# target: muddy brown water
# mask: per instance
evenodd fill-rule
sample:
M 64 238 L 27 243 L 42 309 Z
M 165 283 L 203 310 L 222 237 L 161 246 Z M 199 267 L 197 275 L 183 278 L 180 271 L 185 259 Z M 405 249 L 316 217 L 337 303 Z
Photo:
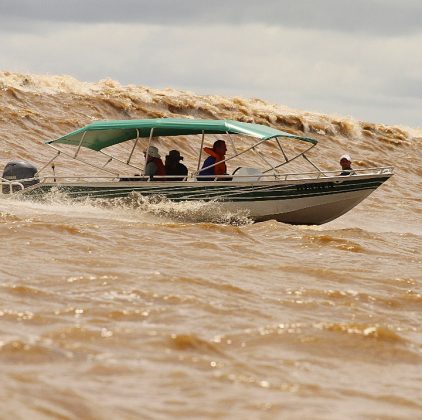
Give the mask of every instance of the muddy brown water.
M 264 123 L 320 139 L 320 148 L 314 159 L 327 168 L 336 169 L 339 155 L 350 152 L 357 166 L 394 165 L 397 173 L 357 208 L 335 221 L 319 227 L 290 226 L 272 221 L 254 224 L 241 215 L 221 213 L 217 204 L 119 203 L 109 207 L 92 202 L 75 203 L 58 194 L 41 203 L 0 197 L 0 363 L 1 367 L 0 410 L 1 418 L 127 418 L 264 418 L 420 418 L 422 414 L 422 207 L 421 130 L 360 122 L 351 119 L 302 112 L 256 100 L 197 96 L 190 93 L 121 86 L 112 80 L 89 85 L 67 77 L 25 75 L 0 73 L 0 133 L 3 163 L 18 156 L 40 166 L 53 155 L 41 142 L 60 136 L 95 119 L 172 117 L 227 118 Z M 187 162 L 195 162 L 194 147 L 182 142 L 178 145 Z M 57 170 L 70 171 L 70 163 L 63 163 Z M 165 153 L 166 144 L 158 144 Z

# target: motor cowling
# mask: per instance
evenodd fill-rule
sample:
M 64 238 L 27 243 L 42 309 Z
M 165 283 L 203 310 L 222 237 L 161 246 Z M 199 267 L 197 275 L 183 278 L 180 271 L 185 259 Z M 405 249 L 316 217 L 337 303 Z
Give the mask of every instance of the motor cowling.
M 37 168 L 32 164 L 26 161 L 22 160 L 12 160 L 7 163 L 4 169 L 3 173 L 2 178 L 9 181 L 16 181 L 22 184 L 26 188 L 33 185 L 39 183 L 39 179 L 36 176 L 37 172 Z M 3 183 L 2 190 L 3 193 L 10 193 L 10 185 L 4 184 Z M 18 185 L 12 185 L 12 192 L 18 191 L 22 188 Z

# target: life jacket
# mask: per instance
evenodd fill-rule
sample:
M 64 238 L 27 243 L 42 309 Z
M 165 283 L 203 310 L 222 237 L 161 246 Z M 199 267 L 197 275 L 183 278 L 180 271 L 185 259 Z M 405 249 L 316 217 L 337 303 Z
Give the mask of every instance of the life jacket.
M 154 162 L 156 166 L 157 169 L 156 176 L 165 176 L 166 174 L 165 166 L 160 158 L 150 157 L 149 156 L 149 161 Z M 158 180 L 162 181 L 161 180 L 165 181 L 165 179 L 158 179 Z
M 222 162 L 225 158 L 225 157 L 218 154 L 211 148 L 207 147 L 206 147 L 202 150 L 210 156 L 216 159 L 215 160 L 216 165 L 209 169 L 213 170 L 215 175 L 223 175 L 227 174 L 227 167 L 225 163 L 226 162 Z

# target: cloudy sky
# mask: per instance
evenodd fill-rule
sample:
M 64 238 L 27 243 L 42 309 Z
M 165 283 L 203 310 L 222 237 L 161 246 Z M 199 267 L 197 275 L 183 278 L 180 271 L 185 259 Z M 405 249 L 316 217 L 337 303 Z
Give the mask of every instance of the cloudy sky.
M 369 121 L 422 127 L 422 0 L 143 0 L 0 0 L 0 70 L 54 74 L 69 74 L 83 81 L 96 81 L 110 77 L 124 84 L 135 84 L 161 88 L 166 87 L 188 90 L 203 94 L 218 94 L 260 98 L 299 109 L 348 116 Z

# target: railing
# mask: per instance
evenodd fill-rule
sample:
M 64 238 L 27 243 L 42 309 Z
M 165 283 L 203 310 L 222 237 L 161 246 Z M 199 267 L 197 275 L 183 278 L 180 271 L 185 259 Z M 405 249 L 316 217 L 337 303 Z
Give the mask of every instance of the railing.
M 5 194 L 12 194 L 24 190 L 24 183 L 36 180 L 40 182 L 33 186 L 45 183 L 62 184 L 66 184 L 85 182 L 105 183 L 114 182 L 137 182 L 141 181 L 145 182 L 160 181 L 176 182 L 181 181 L 195 182 L 208 181 L 212 182 L 223 181 L 231 181 L 234 177 L 236 182 L 251 182 L 278 181 L 310 181 L 322 179 L 331 179 L 344 180 L 350 177 L 378 175 L 390 175 L 394 173 L 394 167 L 375 167 L 377 168 L 353 169 L 353 174 L 340 176 L 340 170 L 332 171 L 276 174 L 269 174 L 239 175 L 235 174 L 231 175 L 221 175 L 211 180 L 209 176 L 200 176 L 192 174 L 183 178 L 180 176 L 155 176 L 152 181 L 149 176 L 138 175 L 132 176 L 49 176 L 38 178 L 31 178 L 19 180 L 8 180 L 0 177 L 0 193 L 3 189 L 3 186 L 9 186 L 8 190 Z M 18 191 L 13 187 L 19 187 Z
M 12 194 L 15 192 L 13 187 L 18 187 L 20 191 L 24 189 L 24 185 L 20 182 L 16 180 L 8 180 L 4 178 L 0 177 L 0 194 Z M 7 192 L 5 193 L 3 192 L 4 188 L 4 186 L 8 186 L 9 187 Z
M 373 167 L 375 168 L 353 169 L 349 175 L 340 175 L 341 170 L 312 172 L 288 173 L 269 174 L 239 175 L 235 174 L 231 175 L 220 175 L 212 181 L 227 180 L 231 180 L 234 176 L 237 181 L 241 182 L 241 178 L 249 179 L 256 178 L 256 181 L 264 181 L 271 180 L 280 181 L 309 180 L 324 179 L 336 177 L 343 179 L 353 176 L 383 175 L 394 174 L 394 167 Z M 196 176 L 196 181 L 201 181 L 201 178 L 210 180 L 210 176 Z
M 324 178 L 322 179 L 329 178 L 338 177 L 342 179 L 349 177 L 360 175 L 385 175 L 394 173 L 394 167 L 376 167 L 372 168 L 358 169 L 353 169 L 349 175 L 340 176 L 341 170 L 328 171 L 314 172 L 292 173 L 273 175 L 277 180 L 300 180 L 311 179 L 309 180 Z

